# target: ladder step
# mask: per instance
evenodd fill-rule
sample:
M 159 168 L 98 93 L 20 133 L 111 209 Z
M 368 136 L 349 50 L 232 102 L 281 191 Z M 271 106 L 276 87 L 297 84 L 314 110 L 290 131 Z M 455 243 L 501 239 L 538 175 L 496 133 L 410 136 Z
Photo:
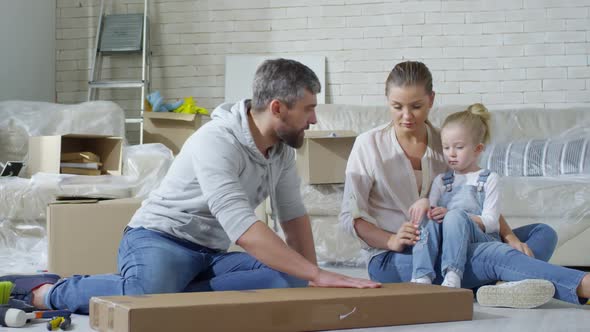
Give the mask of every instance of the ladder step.
M 146 84 L 142 81 L 91 81 L 88 83 L 90 88 L 141 88 Z
M 138 52 L 142 50 L 143 18 L 143 14 L 120 14 L 118 15 L 106 15 L 104 18 L 104 24 L 99 46 L 99 50 L 102 52 L 112 53 L 123 52 Z
M 142 123 L 143 121 L 143 119 L 141 118 L 126 118 L 125 121 L 125 123 Z

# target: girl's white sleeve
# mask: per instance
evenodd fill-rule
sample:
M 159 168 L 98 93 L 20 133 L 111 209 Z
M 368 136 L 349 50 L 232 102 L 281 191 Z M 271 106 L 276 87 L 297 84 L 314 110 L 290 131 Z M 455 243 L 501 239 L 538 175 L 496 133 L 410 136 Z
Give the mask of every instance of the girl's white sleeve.
M 485 196 L 481 218 L 485 228 L 485 233 L 499 233 L 500 200 L 500 190 L 499 179 L 498 173 L 492 172 L 489 176 L 484 186 Z
M 445 189 L 445 188 L 442 181 L 442 174 L 438 174 L 435 178 L 432 183 L 432 185 L 429 196 L 430 205 L 431 207 L 435 207 L 439 206 L 438 203 Z

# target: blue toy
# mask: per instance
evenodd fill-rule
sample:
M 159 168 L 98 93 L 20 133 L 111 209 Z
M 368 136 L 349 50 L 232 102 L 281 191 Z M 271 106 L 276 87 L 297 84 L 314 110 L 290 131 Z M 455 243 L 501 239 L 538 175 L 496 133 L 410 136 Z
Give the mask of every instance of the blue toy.
M 152 107 L 152 112 L 169 112 L 175 110 L 183 104 L 182 99 L 174 103 L 164 103 L 164 100 L 159 91 L 155 91 L 147 96 L 147 100 Z

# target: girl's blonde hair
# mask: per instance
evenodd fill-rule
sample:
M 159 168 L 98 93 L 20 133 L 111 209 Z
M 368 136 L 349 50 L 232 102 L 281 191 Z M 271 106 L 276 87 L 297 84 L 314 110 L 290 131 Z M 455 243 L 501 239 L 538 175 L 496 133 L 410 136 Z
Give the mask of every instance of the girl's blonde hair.
M 441 129 L 443 129 L 449 125 L 454 124 L 458 124 L 467 128 L 470 132 L 475 144 L 487 144 L 490 139 L 490 120 L 491 114 L 483 104 L 479 103 L 471 104 L 466 110 L 451 114 L 445 119 Z

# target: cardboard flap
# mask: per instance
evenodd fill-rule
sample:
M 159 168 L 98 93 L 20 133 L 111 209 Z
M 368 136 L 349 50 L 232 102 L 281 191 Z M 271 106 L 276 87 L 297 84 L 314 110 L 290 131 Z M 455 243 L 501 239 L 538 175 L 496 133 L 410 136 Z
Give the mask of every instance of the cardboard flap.
M 172 112 L 144 112 L 144 117 L 149 119 L 160 120 L 158 119 L 164 120 L 187 121 L 187 122 L 194 121 L 196 117 L 201 115 L 195 114 L 176 113 Z
M 346 138 L 354 138 L 358 135 L 353 131 L 347 130 L 322 131 L 319 131 L 309 130 L 305 132 L 305 138 L 314 139 L 325 139 Z
M 66 135 L 62 135 L 62 137 L 67 138 L 111 138 L 114 136 L 110 135 L 104 135 L 86 134 L 64 134 Z M 117 137 L 115 138 L 119 138 L 121 137 Z
M 118 198 L 114 195 L 102 194 L 98 194 L 94 195 L 90 194 L 88 195 L 61 195 L 57 196 L 55 201 L 54 201 L 49 204 L 65 204 L 96 203 L 100 201 L 107 200 L 112 200 Z
M 38 136 L 36 137 L 30 137 L 28 150 L 29 160 L 28 170 L 30 176 L 38 172 L 55 172 L 55 170 L 59 170 L 60 165 L 61 145 L 61 136 Z

